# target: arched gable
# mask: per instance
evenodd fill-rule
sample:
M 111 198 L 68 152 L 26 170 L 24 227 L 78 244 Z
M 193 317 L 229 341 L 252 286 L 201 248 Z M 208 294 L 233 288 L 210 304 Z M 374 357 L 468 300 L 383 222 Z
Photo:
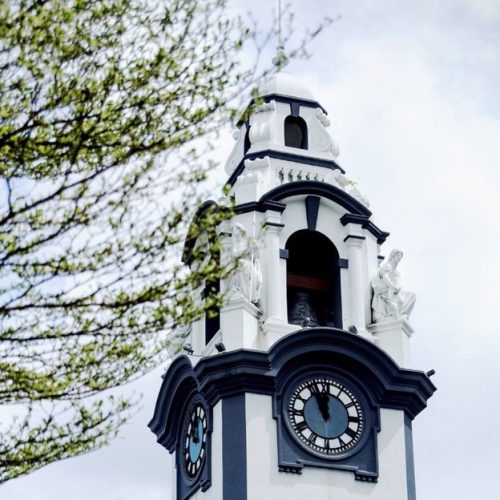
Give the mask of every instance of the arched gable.
M 198 378 L 188 357 L 183 354 L 174 361 L 165 375 L 161 386 L 155 407 L 153 418 L 148 425 L 152 432 L 156 434 L 157 438 L 157 442 L 166 448 L 171 454 L 175 449 L 178 432 L 178 426 L 181 421 L 185 403 L 189 400 L 189 396 L 199 391 Z
M 371 217 L 371 211 L 350 195 L 338 187 L 323 182 L 315 181 L 309 181 L 305 180 L 282 184 L 268 192 L 260 199 L 258 203 L 275 202 L 279 202 L 289 197 L 303 195 L 314 195 L 328 199 L 336 203 L 346 209 L 349 213 L 366 217 Z

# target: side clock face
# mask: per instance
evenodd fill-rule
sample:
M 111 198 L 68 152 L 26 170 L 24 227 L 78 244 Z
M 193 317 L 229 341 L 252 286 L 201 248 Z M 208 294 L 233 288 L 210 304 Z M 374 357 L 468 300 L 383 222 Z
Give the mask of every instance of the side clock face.
M 192 405 L 189 411 L 185 422 L 183 438 L 184 442 L 183 449 L 183 463 L 185 472 L 190 479 L 195 479 L 202 468 L 205 461 L 207 441 L 207 413 L 205 408 L 201 402 L 197 402 Z
M 329 377 L 314 377 L 296 385 L 290 394 L 286 411 L 289 427 L 300 444 L 309 450 L 326 457 L 334 457 L 348 452 L 358 444 L 363 434 L 365 426 L 365 420 L 362 407 L 353 392 L 338 381 Z

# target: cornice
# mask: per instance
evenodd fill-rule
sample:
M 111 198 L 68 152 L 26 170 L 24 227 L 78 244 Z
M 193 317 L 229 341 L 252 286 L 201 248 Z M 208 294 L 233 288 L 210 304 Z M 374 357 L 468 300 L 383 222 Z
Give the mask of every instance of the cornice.
M 411 420 L 423 410 L 436 388 L 424 372 L 400 368 L 391 357 L 371 342 L 357 335 L 339 329 L 322 327 L 296 331 L 282 338 L 267 352 L 243 349 L 224 353 L 202 359 L 194 368 L 187 356 L 182 355 L 173 362 L 164 378 L 157 401 L 153 418 L 148 425 L 157 436 L 158 441 L 170 451 L 174 451 L 178 421 L 185 401 L 193 391 L 199 391 L 212 407 L 223 398 L 245 393 L 252 393 L 272 395 L 300 370 L 329 367 L 357 380 L 371 396 L 373 404 L 383 407 L 402 410 Z

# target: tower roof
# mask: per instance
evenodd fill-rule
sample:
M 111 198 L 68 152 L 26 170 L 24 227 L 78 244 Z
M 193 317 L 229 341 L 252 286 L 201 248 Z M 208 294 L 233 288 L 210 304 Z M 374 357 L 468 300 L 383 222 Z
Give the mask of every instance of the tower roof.
M 300 79 L 290 74 L 283 72 L 278 72 L 269 77 L 258 89 L 258 95 L 262 97 L 269 95 L 278 95 L 314 101 L 315 99 L 312 93 L 308 90 Z

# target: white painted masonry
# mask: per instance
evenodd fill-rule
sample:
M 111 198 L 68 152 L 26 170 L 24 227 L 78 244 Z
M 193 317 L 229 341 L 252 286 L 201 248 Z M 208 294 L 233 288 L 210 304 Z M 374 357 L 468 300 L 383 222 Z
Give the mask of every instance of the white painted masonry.
M 353 474 L 349 472 L 326 469 L 304 467 L 302 475 L 279 472 L 277 466 L 277 447 L 276 422 L 272 417 L 271 397 L 247 393 L 246 398 L 247 428 L 247 470 L 248 500 L 302 500 L 306 499 L 323 500 L 354 500 L 365 498 L 376 500 L 402 500 L 407 498 L 405 442 L 404 435 L 404 412 L 387 409 L 381 409 L 381 430 L 378 436 L 378 443 L 380 476 L 377 483 L 371 483 L 356 481 Z
M 308 149 L 291 148 L 284 145 L 284 120 L 290 113 L 290 103 L 273 101 L 256 106 L 249 118 L 249 149 L 245 153 L 244 148 L 247 126 L 244 122 L 235 134 L 236 144 L 226 164 L 226 171 L 229 176 L 244 162 L 244 168 L 234 182 L 229 195 L 234 197 L 237 205 L 256 203 L 274 189 L 297 181 L 312 180 L 335 187 L 331 198 L 320 196 L 315 229 L 333 243 L 343 264 L 340 268 L 340 286 L 343 330 L 356 326 L 357 334 L 380 347 L 402 367 L 410 367 L 409 339 L 414 330 L 404 318 L 372 324 L 371 303 L 372 291 L 371 282 L 379 267 L 380 244 L 369 226 L 355 221 L 341 222 L 342 216 L 352 213 L 346 208 L 344 191 L 366 208 L 368 202 L 340 170 L 307 163 L 307 158 L 335 162 L 339 149 L 326 130 L 330 121 L 319 107 L 299 106 L 299 115 L 307 122 Z M 377 434 L 379 477 L 376 483 L 356 480 L 353 472 L 306 466 L 299 475 L 278 470 L 278 453 L 277 422 L 272 415 L 272 396 L 245 393 L 246 424 L 241 432 L 246 431 L 247 500 L 358 500 L 365 497 L 374 500 L 415 500 L 408 492 L 404 411 L 380 408 L 380 430 Z M 205 323 L 202 319 L 193 325 L 190 341 L 197 355 L 210 356 L 217 353 L 214 345 L 223 341 L 227 351 L 246 349 L 266 351 L 287 334 L 300 329 L 298 325 L 288 323 L 287 294 L 287 260 L 279 253 L 286 248 L 288 239 L 297 232 L 308 228 L 306 205 L 307 192 L 281 196 L 278 201 L 287 207 L 272 206 L 244 211 L 219 227 L 224 236 L 220 258 L 226 262 L 232 258 L 231 228 L 237 223 L 257 246 L 262 272 L 262 286 L 260 301 L 253 303 L 243 297 L 229 301 L 220 311 L 220 331 L 205 345 Z M 213 409 L 213 427 L 211 457 L 212 485 L 206 492 L 196 491 L 193 500 L 220 500 L 225 498 L 223 490 L 223 438 L 221 400 Z M 262 87 L 262 95 L 272 94 L 314 101 L 312 96 L 294 77 L 278 74 Z M 265 154 L 269 151 L 303 156 L 305 162 Z M 262 153 L 262 157 L 243 160 L 245 154 Z M 221 289 L 227 292 L 231 280 L 221 283 Z M 200 358 L 192 355 L 191 361 L 196 364 Z M 204 245 L 203 238 L 199 238 L 197 245 Z

